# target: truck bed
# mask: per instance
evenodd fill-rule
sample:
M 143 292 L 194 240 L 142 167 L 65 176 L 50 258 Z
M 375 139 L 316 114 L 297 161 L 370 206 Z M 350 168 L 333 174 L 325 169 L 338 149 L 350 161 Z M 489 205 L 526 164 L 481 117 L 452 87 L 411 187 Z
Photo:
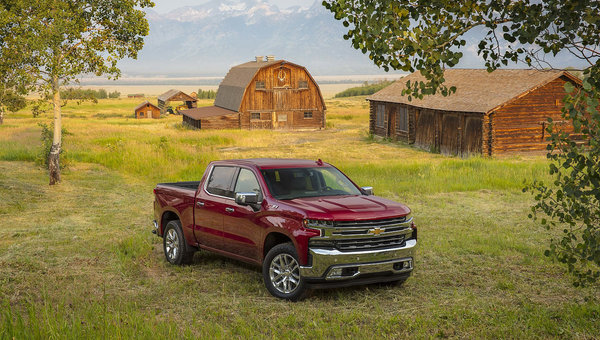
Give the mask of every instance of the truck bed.
M 200 184 L 200 181 L 191 181 L 187 182 L 183 182 L 163 183 L 158 183 L 158 186 L 174 187 L 180 189 L 184 189 L 191 190 L 195 192 Z

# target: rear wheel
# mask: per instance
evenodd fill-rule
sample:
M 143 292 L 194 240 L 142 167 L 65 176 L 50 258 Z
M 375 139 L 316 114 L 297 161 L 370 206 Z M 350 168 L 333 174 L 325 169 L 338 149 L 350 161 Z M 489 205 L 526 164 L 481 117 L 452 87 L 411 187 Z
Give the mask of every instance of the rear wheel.
M 177 220 L 167 222 L 163 236 L 163 248 L 166 259 L 169 263 L 178 265 L 191 263 L 195 250 L 188 245 L 184 237 L 180 222 Z
M 274 246 L 268 253 L 263 263 L 263 277 L 266 288 L 275 297 L 292 301 L 296 301 L 304 297 L 306 291 L 304 279 L 300 276 L 300 267 L 297 254 L 295 248 L 291 242 Z

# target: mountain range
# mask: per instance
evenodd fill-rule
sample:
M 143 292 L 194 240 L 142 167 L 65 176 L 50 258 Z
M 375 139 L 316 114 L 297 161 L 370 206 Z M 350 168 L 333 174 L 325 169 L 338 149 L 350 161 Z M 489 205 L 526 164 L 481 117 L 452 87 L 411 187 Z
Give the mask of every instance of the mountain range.
M 150 31 L 137 60 L 123 60 L 120 65 L 125 77 L 223 77 L 232 66 L 253 60 L 255 56 L 273 55 L 278 59 L 283 59 L 305 66 L 314 75 L 369 75 L 386 73 L 374 65 L 367 56 L 351 47 L 351 42 L 342 38 L 348 29 L 316 0 L 309 8 L 297 7 L 282 9 L 264 0 L 211 0 L 201 5 L 182 7 L 163 14 L 146 8 Z M 466 34 L 467 45 L 463 50 L 464 56 L 456 67 L 467 68 L 482 68 L 484 63 L 477 55 L 477 44 L 484 34 L 483 30 L 475 29 Z M 556 57 L 547 59 L 557 67 L 580 66 L 581 62 L 571 55 L 563 53 Z M 523 64 L 508 66 L 513 68 L 527 67 Z M 394 72 L 391 77 L 401 72 Z
M 145 40 L 145 45 L 136 60 L 126 60 L 119 63 L 125 76 L 224 76 L 230 67 L 251 60 L 256 56 L 274 55 L 278 59 L 284 59 L 307 67 L 311 73 L 320 75 L 371 74 L 384 73 L 369 60 L 368 56 L 352 48 L 350 41 L 344 40 L 343 36 L 347 31 L 318 0 L 308 8 L 294 7 L 281 10 L 275 5 L 259 0 L 213 0 L 201 5 L 182 7 L 162 15 L 152 10 L 146 10 L 151 31 Z

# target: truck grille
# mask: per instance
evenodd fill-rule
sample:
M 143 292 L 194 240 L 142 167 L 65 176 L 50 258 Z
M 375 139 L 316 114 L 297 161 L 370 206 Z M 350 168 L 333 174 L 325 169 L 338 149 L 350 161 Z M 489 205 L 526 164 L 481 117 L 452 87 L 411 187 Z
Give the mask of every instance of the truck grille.
M 390 226 L 406 222 L 406 217 L 404 217 L 389 219 L 379 220 L 357 221 L 336 221 L 334 225 L 336 227 L 352 227 L 356 228 L 365 227 L 365 228 L 372 227 L 383 227 Z
M 403 246 L 405 242 L 404 235 L 393 235 L 395 236 L 381 237 L 373 237 L 357 239 L 337 240 L 334 241 L 335 248 L 341 251 L 371 250 L 389 248 Z

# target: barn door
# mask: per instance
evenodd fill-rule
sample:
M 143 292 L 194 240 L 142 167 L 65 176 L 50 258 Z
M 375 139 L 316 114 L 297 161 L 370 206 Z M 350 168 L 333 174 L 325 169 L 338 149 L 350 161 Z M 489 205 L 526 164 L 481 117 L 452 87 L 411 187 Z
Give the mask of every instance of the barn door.
M 455 114 L 444 114 L 442 118 L 440 152 L 443 154 L 454 155 L 458 155 L 460 151 L 459 148 L 459 137 L 460 133 L 459 126 L 459 116 Z
M 290 108 L 291 102 L 291 91 L 287 88 L 275 88 L 273 91 L 274 96 L 275 110 L 278 111 L 287 110 Z
M 435 150 L 435 120 L 434 111 L 424 110 L 417 117 L 415 136 L 415 144 L 420 147 L 426 149 L 431 150 Z
M 395 107 L 391 107 L 390 109 L 389 116 L 388 129 L 387 133 L 387 137 L 393 138 L 395 134 L 396 128 L 396 112 Z
M 482 153 L 482 117 L 470 116 L 465 116 L 463 132 L 462 155 L 467 156 L 471 154 L 478 154 Z

